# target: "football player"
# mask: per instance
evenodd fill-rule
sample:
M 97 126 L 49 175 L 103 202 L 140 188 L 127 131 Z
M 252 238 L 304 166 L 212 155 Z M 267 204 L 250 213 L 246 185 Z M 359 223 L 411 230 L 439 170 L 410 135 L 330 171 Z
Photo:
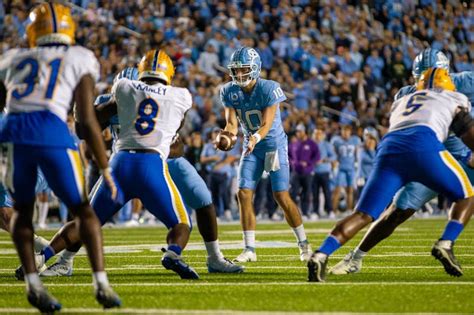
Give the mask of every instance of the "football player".
M 112 99 L 97 109 L 100 122 L 109 121 L 112 116 L 117 115 L 120 126 L 111 161 L 112 170 L 123 190 L 124 198 L 121 202 L 111 203 L 105 192 L 103 178 L 99 179 L 91 194 L 92 205 L 101 223 L 104 224 L 130 200 L 136 198 L 141 200 L 145 207 L 169 229 L 167 237 L 168 248 L 163 252 L 162 265 L 167 269 L 174 270 L 182 279 L 199 279 L 198 274 L 182 260 L 181 253 L 188 242 L 191 228 L 191 222 L 179 192 L 169 173 L 166 161 L 169 154 L 172 141 L 182 124 L 186 112 L 192 105 L 191 93 L 186 89 L 170 86 L 174 73 L 174 67 L 169 56 L 163 50 L 149 50 L 140 62 L 138 80 L 131 80 L 126 77 L 117 80 L 112 87 Z M 57 253 L 66 247 L 76 252 L 79 245 L 74 225 L 69 222 L 51 241 L 49 246 Z
M 183 149 L 183 142 L 177 139 L 172 145 L 170 155 L 167 161 L 170 174 L 182 196 L 186 205 L 191 208 L 196 210 L 197 223 L 200 233 L 204 240 L 206 249 L 208 253 L 207 262 L 209 272 L 236 273 L 244 272 L 243 266 L 236 265 L 225 258 L 220 250 L 218 238 L 216 214 L 210 193 L 203 179 L 199 175 L 196 170 L 185 158 L 181 157 Z M 48 267 L 40 276 L 68 276 L 72 275 L 73 269 L 73 259 L 78 249 L 77 245 L 63 251 L 55 263 Z M 114 144 L 118 138 L 120 127 L 117 114 L 101 125 L 109 124 L 113 138 Z M 124 77 L 133 80 L 138 80 L 138 70 L 135 68 L 126 68 L 116 76 L 116 80 L 120 79 Z M 94 105 L 99 106 L 109 101 L 112 96 L 111 94 L 99 95 Z
M 381 241 L 391 235 L 397 226 L 404 222 L 426 203 L 436 197 L 437 193 L 420 183 L 413 182 L 406 185 L 396 196 L 394 202 L 389 209 L 383 215 L 381 219 L 374 223 L 357 247 L 346 255 L 346 257 L 333 267 L 330 271 L 333 274 L 342 274 L 355 273 L 361 271 L 363 256 Z M 435 49 L 427 48 L 420 53 L 415 59 L 413 63 L 413 75 L 416 82 L 421 78 L 421 73 L 430 67 L 437 67 L 449 70 L 449 59 L 440 51 Z M 452 133 L 444 143 L 446 148 L 462 166 L 470 178 L 471 183 L 474 183 L 474 165 L 470 149 L 457 137 Z M 461 93 L 467 96 L 472 104 L 474 103 L 474 72 L 463 72 L 459 73 L 451 73 L 450 75 L 456 87 L 456 91 Z M 416 91 L 416 85 L 402 87 L 395 97 L 397 99 Z M 447 256 L 446 264 L 455 266 L 457 264 Z M 450 223 L 455 227 L 459 226 L 457 222 Z
M 7 143 L 8 149 L 8 167 L 5 181 L 13 199 L 15 211 L 12 228 L 12 237 L 24 269 L 28 301 L 42 312 L 53 312 L 61 308 L 61 304 L 46 291 L 38 275 L 33 248 L 33 233 L 32 218 L 35 200 L 35 189 L 38 167 L 41 168 L 48 183 L 54 192 L 68 207 L 75 217 L 78 227 L 80 238 L 86 246 L 92 267 L 96 298 L 105 308 L 119 306 L 121 302 L 119 298 L 109 285 L 105 271 L 102 244 L 102 236 L 99 222 L 88 202 L 84 187 L 85 182 L 80 157 L 66 124 L 66 119 L 72 100 L 76 103 L 79 122 L 85 134 L 85 138 L 92 150 L 101 169 L 107 188 L 109 198 L 116 199 L 119 190 L 112 177 L 100 131 L 92 106 L 95 81 L 99 75 L 99 64 L 92 52 L 82 47 L 73 45 L 75 26 L 68 7 L 55 3 L 42 3 L 31 12 L 30 17 L 32 21 L 27 27 L 26 33 L 30 49 L 10 49 L 0 60 L 0 80 L 8 92 L 6 97 L 0 97 L 0 108 L 6 104 L 7 112 L 4 125 L 0 132 L 0 142 Z
M 373 221 L 377 220 L 399 189 L 409 182 L 419 182 L 443 194 L 454 201 L 450 214 L 449 221 L 441 237 L 432 247 L 432 255 L 441 262 L 448 273 L 458 276 L 462 275 L 462 270 L 453 253 L 453 244 L 469 221 L 472 213 L 474 190 L 465 171 L 457 160 L 447 151 L 442 143 L 447 139 L 450 130 L 464 141 L 470 148 L 474 148 L 474 121 L 470 114 L 471 106 L 467 97 L 457 92 L 447 70 L 440 68 L 431 68 L 422 74 L 415 93 L 407 95 L 394 102 L 392 106 L 389 131 L 379 145 L 375 165 L 353 214 L 338 222 L 321 246 L 312 256 L 308 264 L 308 281 L 324 282 L 328 257 L 363 228 Z
M 259 55 L 253 48 L 243 47 L 236 50 L 232 55 L 228 67 L 232 81 L 224 85 L 220 91 L 221 101 L 225 108 L 226 125 L 224 130 L 221 134 L 231 133 L 233 139 L 237 134 L 239 120 L 244 132 L 244 153 L 241 159 L 238 177 L 239 185 L 238 198 L 245 249 L 234 261 L 239 262 L 257 261 L 255 240 L 256 220 L 253 205 L 253 195 L 264 170 L 269 172 L 274 198 L 283 210 L 288 223 L 292 228 L 297 239 L 301 261 L 308 260 L 311 250 L 304 229 L 300 212 L 288 192 L 289 184 L 288 139 L 283 129 L 280 113 L 280 103 L 287 99 L 278 82 L 259 78 L 262 63 Z M 231 149 L 219 142 L 218 147 L 225 150 Z

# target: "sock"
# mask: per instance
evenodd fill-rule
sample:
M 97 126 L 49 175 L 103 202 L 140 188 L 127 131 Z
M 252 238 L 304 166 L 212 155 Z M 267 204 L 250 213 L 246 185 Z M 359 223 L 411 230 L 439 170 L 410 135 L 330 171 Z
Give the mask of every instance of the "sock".
M 44 259 L 46 263 L 51 257 L 52 257 L 56 254 L 55 253 L 54 249 L 50 246 L 48 245 L 47 247 L 43 248 L 43 250 L 41 252 L 42 255 L 44 255 Z
M 35 252 L 41 252 L 43 248 L 49 245 L 49 242 L 45 239 L 42 237 L 35 234 L 34 235 L 34 248 Z
M 298 243 L 304 242 L 307 241 L 307 238 L 305 233 L 303 224 L 302 224 L 297 227 L 293 228 L 292 229 L 297 239 Z
M 62 259 L 68 262 L 72 262 L 74 258 L 77 253 L 77 252 L 68 251 L 66 248 L 62 253 L 61 256 Z
M 329 235 L 324 241 L 323 243 L 319 249 L 320 252 L 325 254 L 328 256 L 332 254 L 334 252 L 339 248 L 341 247 L 341 245 L 339 241 L 333 235 Z
M 42 283 L 39 277 L 38 273 L 34 272 L 35 273 L 30 273 L 25 275 L 24 278 L 27 286 L 27 290 L 35 289 L 39 289 L 42 287 Z
M 95 289 L 98 289 L 98 286 L 99 284 L 106 287 L 107 286 L 109 286 L 109 284 L 106 272 L 105 271 L 102 271 L 98 272 L 94 272 L 93 275 L 93 284 Z
M 168 246 L 168 250 L 172 251 L 178 255 L 179 256 L 180 256 L 182 252 L 182 248 L 179 245 L 175 244 L 169 244 Z
M 460 222 L 456 220 L 450 220 L 446 226 L 443 235 L 441 236 L 441 240 L 449 240 L 453 242 L 457 239 L 464 228 L 464 225 Z
M 248 231 L 243 231 L 243 236 L 245 248 L 248 249 L 255 251 L 255 230 L 250 230 Z
M 219 241 L 217 240 L 209 242 L 205 242 L 205 246 L 209 257 L 216 258 L 222 258 L 223 256 L 223 255 L 220 250 Z
M 49 208 L 48 207 L 48 202 L 38 202 L 38 209 L 39 213 L 38 224 L 43 225 L 45 226 L 48 213 Z
M 358 247 L 354 250 L 353 255 L 353 257 L 356 259 L 363 259 L 363 257 L 368 253 L 366 252 L 365 252 L 359 249 L 359 247 Z

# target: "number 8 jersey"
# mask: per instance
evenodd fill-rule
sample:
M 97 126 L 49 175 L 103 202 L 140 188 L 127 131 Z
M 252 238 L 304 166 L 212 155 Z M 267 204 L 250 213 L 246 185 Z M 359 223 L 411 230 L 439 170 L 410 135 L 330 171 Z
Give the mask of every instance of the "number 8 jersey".
M 457 111 L 458 107 L 471 111 L 471 105 L 467 97 L 463 94 L 447 90 L 421 90 L 411 94 L 407 95 L 399 99 L 393 103 L 391 111 L 389 132 L 417 126 L 424 126 L 428 127 L 434 131 L 438 140 L 443 143 L 448 136 L 450 126 Z
M 50 146 L 71 146 L 69 134 L 66 123 L 66 118 L 71 106 L 74 91 L 82 78 L 89 73 L 96 82 L 99 76 L 99 64 L 92 51 L 80 46 L 55 45 L 57 46 L 42 46 L 29 49 L 13 49 L 6 52 L 0 59 L 0 81 L 4 82 L 8 92 L 6 101 L 7 117 L 5 128 L 11 128 L 2 132 L 2 142 L 6 142 Z M 9 123 L 12 119 L 16 123 Z
M 152 85 L 146 84 L 140 81 L 134 81 L 124 78 L 122 78 L 115 83 L 112 89 L 112 93 L 117 105 L 118 118 L 120 126 L 120 132 L 114 149 L 118 150 L 151 149 L 156 151 L 161 154 L 164 160 L 168 157 L 171 143 L 184 118 L 185 114 L 192 106 L 192 98 L 190 93 L 186 88 L 182 88 L 165 85 L 160 83 Z

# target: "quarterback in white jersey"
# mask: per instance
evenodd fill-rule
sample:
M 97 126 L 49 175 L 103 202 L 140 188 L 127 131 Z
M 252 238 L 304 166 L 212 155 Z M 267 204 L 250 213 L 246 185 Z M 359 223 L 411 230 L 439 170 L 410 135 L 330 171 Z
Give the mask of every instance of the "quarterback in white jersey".
M 474 148 L 474 119 L 469 115 L 470 105 L 465 96 L 454 91 L 455 87 L 446 69 L 430 68 L 422 76 L 417 87 L 418 91 L 402 98 L 393 105 L 389 131 L 378 146 L 375 166 L 362 193 L 355 212 L 338 223 L 308 263 L 308 281 L 324 281 L 328 257 L 368 224 L 376 220 L 388 205 L 397 191 L 407 183 L 418 182 L 446 196 L 454 202 L 450 215 L 450 219 L 441 238 L 432 247 L 432 255 L 441 262 L 448 273 L 455 276 L 462 276 L 462 270 L 454 255 L 452 248 L 454 242 L 470 219 L 473 202 L 474 190 L 466 173 L 458 162 L 445 148 L 443 144 L 450 130 L 464 141 L 470 148 Z
M 98 63 L 92 52 L 82 47 L 73 46 L 75 26 L 68 7 L 57 3 L 42 3 L 35 8 L 30 15 L 32 22 L 26 29 L 30 49 L 13 49 L 0 58 L 0 91 L 7 91 L 6 95 L 0 95 L 0 108 L 6 107 L 6 116 L 0 132 L 0 141 L 8 146 L 8 167 L 5 178 L 5 183 L 14 201 L 14 208 L 17 214 L 14 220 L 12 237 L 14 241 L 23 267 L 17 275 L 26 280 L 28 301 L 42 312 L 52 312 L 61 308 L 59 302 L 46 291 L 38 276 L 33 250 L 33 231 L 31 222 L 35 203 L 35 188 L 38 167 L 41 168 L 47 181 L 54 192 L 68 207 L 77 220 L 80 238 L 87 247 L 93 272 L 97 301 L 106 307 L 120 306 L 121 301 L 110 287 L 105 273 L 100 225 L 89 204 L 85 192 L 85 183 L 82 166 L 77 148 L 66 124 L 66 119 L 71 103 L 75 101 L 80 126 L 86 135 L 85 139 L 91 148 L 107 182 L 108 197 L 116 198 L 118 189 L 111 175 L 99 126 L 92 109 L 94 85 L 99 73 Z M 44 249 L 44 256 L 54 255 L 54 250 L 49 246 Z
M 176 272 L 182 279 L 199 279 L 198 274 L 181 260 L 181 253 L 188 242 L 191 228 L 191 222 L 180 194 L 169 173 L 166 161 L 173 138 L 181 126 L 186 112 L 192 105 L 192 97 L 187 89 L 170 86 L 174 71 L 174 67 L 168 55 L 163 50 L 153 50 L 146 53 L 139 65 L 139 80 L 120 79 L 113 84 L 111 101 L 96 107 L 99 121 L 108 121 L 113 115 L 117 115 L 120 126 L 115 146 L 115 151 L 110 161 L 114 176 L 122 189 L 124 198 L 121 202 L 111 203 L 101 177 L 91 193 L 91 202 L 101 223 L 104 224 L 130 200 L 135 198 L 140 199 L 146 208 L 169 228 L 167 239 L 168 247 L 162 259 L 163 266 Z M 75 228 L 74 224 L 67 224 L 58 237 L 70 230 Z M 72 244 L 77 240 L 69 239 Z

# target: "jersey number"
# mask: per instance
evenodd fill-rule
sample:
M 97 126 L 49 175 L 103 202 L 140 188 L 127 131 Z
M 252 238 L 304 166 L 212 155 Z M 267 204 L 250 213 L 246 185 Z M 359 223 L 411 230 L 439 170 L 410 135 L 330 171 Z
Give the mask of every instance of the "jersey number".
M 37 80 L 39 68 L 39 64 L 37 60 L 32 58 L 27 58 L 18 64 L 16 68 L 17 71 L 21 71 L 30 65 L 30 71 L 28 75 L 24 78 L 23 83 L 27 86 L 22 90 L 16 89 L 12 91 L 12 96 L 18 100 L 29 95 L 33 92 Z M 48 64 L 51 69 L 46 91 L 44 97 L 46 99 L 52 99 L 54 91 L 57 81 L 58 75 L 62 60 L 61 58 L 56 58 L 58 59 L 54 59 Z
M 138 117 L 135 122 L 135 127 L 140 135 L 146 135 L 150 133 L 154 130 L 156 123 L 154 119 L 157 117 L 159 109 L 157 102 L 150 98 L 147 98 L 140 103 L 138 109 Z
M 250 110 L 245 112 L 245 117 L 243 117 L 241 109 L 237 109 L 238 115 L 241 119 L 245 121 L 245 123 L 251 131 L 256 131 L 260 128 L 262 120 L 262 115 L 261 111 L 257 110 Z M 256 119 L 256 123 L 252 122 L 252 117 L 254 118 L 254 122 Z
M 427 99 L 425 97 L 426 93 L 427 92 L 420 92 L 412 95 L 408 101 L 406 106 L 406 110 L 403 113 L 404 117 L 410 115 L 416 111 L 422 106 L 423 106 L 423 102 Z
M 284 93 L 280 87 L 276 88 L 278 89 L 273 90 L 273 93 L 277 99 L 278 99 L 284 96 Z

